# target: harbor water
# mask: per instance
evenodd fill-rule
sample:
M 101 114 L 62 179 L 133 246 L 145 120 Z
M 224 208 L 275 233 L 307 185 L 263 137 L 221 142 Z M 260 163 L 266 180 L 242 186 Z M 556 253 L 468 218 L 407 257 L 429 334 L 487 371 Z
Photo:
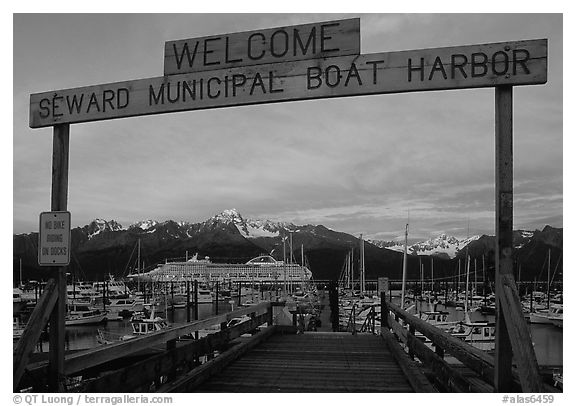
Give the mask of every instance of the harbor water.
M 554 366 L 563 366 L 563 330 L 551 324 L 534 324 L 530 323 L 529 328 L 535 352 L 539 365 Z M 464 320 L 465 313 L 463 309 L 451 307 L 446 307 L 441 304 L 437 304 L 436 310 L 441 311 L 445 311 L 449 313 L 447 321 L 455 321 Z M 482 321 L 495 322 L 495 315 L 485 315 L 478 311 L 469 313 L 471 322 Z M 422 306 L 422 311 L 429 310 L 429 306 L 427 302 Z
M 547 324 L 529 324 L 530 330 L 536 356 L 539 364 L 547 366 L 563 366 L 563 332 L 560 328 Z M 102 344 L 97 343 L 98 329 L 117 334 L 130 334 L 132 329 L 129 318 L 116 321 L 107 321 L 104 325 L 66 326 L 65 350 L 80 350 L 93 348 Z M 167 311 L 156 315 L 166 318 L 173 327 L 187 322 L 187 309 L 183 308 L 172 309 L 168 307 Z M 216 305 L 212 303 L 199 303 L 198 308 L 198 316 L 200 320 L 216 315 Z M 448 321 L 464 320 L 464 311 L 438 304 L 436 309 L 449 312 Z M 238 307 L 238 302 L 236 298 L 233 304 L 227 301 L 219 301 L 218 306 L 218 314 L 226 313 Z M 470 313 L 471 321 L 485 320 L 493 322 L 495 317 L 491 315 L 483 315 L 479 311 Z M 44 340 L 37 347 L 36 351 L 45 352 L 49 350 L 48 342 Z M 190 307 L 190 320 L 194 321 L 194 309 Z M 429 310 L 429 305 L 425 302 L 420 310 Z M 243 297 L 242 302 L 246 303 L 246 298 Z

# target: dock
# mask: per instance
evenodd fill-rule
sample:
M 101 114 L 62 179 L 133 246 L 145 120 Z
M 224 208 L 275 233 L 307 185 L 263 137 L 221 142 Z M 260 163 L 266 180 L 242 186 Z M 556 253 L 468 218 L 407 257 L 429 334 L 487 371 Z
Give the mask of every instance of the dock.
M 238 360 L 232 363 L 219 374 L 187 390 L 197 392 L 381 392 L 413 392 L 433 389 L 430 384 L 419 387 L 413 387 L 396 359 L 381 337 L 368 334 L 352 335 L 348 333 L 318 332 L 307 332 L 303 334 L 276 334 Z M 409 362 L 408 356 L 403 362 Z
M 59 390 L 71 392 L 158 392 L 179 393 L 202 392 L 267 392 L 271 393 L 304 392 L 410 393 L 419 392 L 493 392 L 496 367 L 493 357 L 407 313 L 381 296 L 383 313 L 379 315 L 384 321 L 382 328 L 366 332 L 334 332 L 332 328 L 328 294 L 320 294 L 320 326 L 314 331 L 303 331 L 296 323 L 297 314 L 289 313 L 285 302 L 263 302 L 227 313 L 173 327 L 134 339 L 67 354 L 64 363 L 64 386 Z M 30 358 L 25 368 L 18 364 L 20 352 L 14 351 L 14 391 L 50 392 L 48 361 L 33 362 Z M 522 391 L 524 377 L 521 368 L 511 370 L 516 391 Z M 432 348 L 414 337 L 417 330 L 435 343 Z M 243 322 L 227 328 L 227 322 L 235 317 L 249 316 Z M 201 339 L 194 339 L 194 334 L 209 328 L 211 333 Z M 543 383 L 543 391 L 554 392 L 559 390 Z

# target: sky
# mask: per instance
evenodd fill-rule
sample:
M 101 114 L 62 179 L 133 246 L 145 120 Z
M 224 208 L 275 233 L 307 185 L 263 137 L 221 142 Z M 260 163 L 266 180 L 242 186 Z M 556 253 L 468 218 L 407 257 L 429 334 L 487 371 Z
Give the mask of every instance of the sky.
M 94 219 L 116 220 L 125 227 L 144 219 L 199 222 L 234 207 L 246 218 L 261 218 L 305 224 L 321 224 L 332 229 L 369 238 L 388 240 L 401 237 L 409 221 L 411 238 L 426 239 L 444 233 L 461 237 L 479 234 L 494 234 L 495 157 L 494 124 L 494 89 L 488 88 L 354 97 L 224 108 L 77 124 L 71 124 L 68 210 L 72 213 L 72 227 L 82 226 Z M 514 228 L 534 230 L 549 225 L 563 228 L 563 18 L 561 14 L 404 14 L 385 13 L 301 14 L 14 14 L 13 25 L 13 233 L 37 232 L 39 212 L 50 211 L 52 128 L 32 129 L 28 126 L 30 94 L 105 83 L 162 76 L 164 41 L 355 17 L 360 17 L 361 53 L 369 53 L 548 38 L 548 84 L 514 87 Z

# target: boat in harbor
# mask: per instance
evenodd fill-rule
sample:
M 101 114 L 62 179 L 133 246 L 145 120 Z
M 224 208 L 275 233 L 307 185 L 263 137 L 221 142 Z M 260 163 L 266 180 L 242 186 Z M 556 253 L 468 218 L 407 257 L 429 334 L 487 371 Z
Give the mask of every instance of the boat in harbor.
M 13 340 L 18 340 L 22 335 L 24 331 L 25 327 L 20 321 L 19 317 L 15 316 L 13 316 Z
M 20 313 L 26 305 L 26 301 L 22 296 L 23 291 L 19 288 L 13 288 L 13 315 L 16 315 Z
M 105 288 L 106 293 L 106 297 L 113 299 L 124 299 L 129 298 L 133 296 L 133 292 L 128 288 L 123 280 L 116 280 L 111 274 L 108 281 L 103 281 L 93 282 L 93 287 L 97 294 L 101 295 Z
M 552 306 L 548 314 L 548 318 L 551 323 L 552 324 L 557 327 L 562 328 L 563 328 L 563 305 L 561 304 L 557 304 Z
M 552 324 L 552 323 L 548 316 L 548 311 L 549 310 L 545 309 L 544 310 L 532 312 L 529 315 L 529 317 L 530 323 L 535 324 Z
M 469 344 L 483 351 L 493 351 L 495 348 L 495 323 L 485 321 L 473 322 L 465 321 L 467 322 L 461 322 L 446 331 L 453 336 L 464 341 Z
M 426 311 L 422 312 L 419 316 L 422 320 L 432 325 L 441 329 L 445 330 L 457 324 L 459 321 L 449 321 L 448 318 L 451 313 L 444 311 L 437 311 L 431 310 L 433 311 Z
M 92 283 L 84 281 L 76 281 L 71 284 L 67 286 L 67 294 L 69 301 L 74 301 L 80 303 L 89 303 L 93 302 L 96 298 L 101 296 L 95 289 Z
M 83 325 L 98 324 L 103 323 L 106 319 L 106 312 L 84 305 L 72 305 L 68 307 L 68 311 L 65 317 L 65 326 Z
M 537 324 L 554 324 L 560 327 L 562 326 L 563 316 L 563 304 L 552 304 L 549 309 L 545 309 L 532 312 L 531 311 L 529 317 L 530 323 Z
M 146 282 L 159 282 L 170 281 L 177 282 L 195 280 L 208 284 L 229 282 L 233 283 L 237 282 L 250 283 L 250 281 L 269 282 L 277 282 L 300 283 L 310 281 L 313 273 L 306 267 L 295 263 L 287 263 L 275 259 L 269 255 L 264 255 L 253 258 L 244 264 L 218 263 L 211 262 L 209 258 L 197 259 L 196 255 L 187 261 L 177 261 L 160 264 L 154 269 L 146 273 L 130 274 L 129 278 Z
M 106 307 L 111 311 L 109 312 L 120 314 L 120 315 L 127 314 L 129 315 L 144 309 L 144 303 L 143 299 L 129 298 L 117 298 L 115 299 L 110 299 Z
M 169 324 L 161 317 L 154 315 L 154 311 L 149 317 L 145 312 L 138 312 L 133 315 L 131 319 L 132 333 L 130 334 L 120 334 L 98 329 L 97 336 L 97 342 L 101 344 L 112 344 L 116 342 L 126 341 L 169 328 Z
M 212 301 L 212 293 L 209 289 L 205 288 L 199 288 L 198 290 L 198 294 L 197 299 L 199 304 L 210 303 L 211 305 Z

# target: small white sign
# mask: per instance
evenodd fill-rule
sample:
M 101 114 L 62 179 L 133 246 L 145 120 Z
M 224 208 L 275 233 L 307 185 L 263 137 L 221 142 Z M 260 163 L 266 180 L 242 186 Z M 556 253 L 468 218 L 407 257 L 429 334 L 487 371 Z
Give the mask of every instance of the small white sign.
M 67 211 L 56 211 L 52 212 L 42 212 L 40 215 L 39 240 L 38 249 L 38 262 L 40 266 L 58 266 L 69 265 L 70 259 L 71 214 Z
M 389 289 L 389 279 L 386 277 L 379 277 L 378 280 L 378 293 L 387 293 Z

